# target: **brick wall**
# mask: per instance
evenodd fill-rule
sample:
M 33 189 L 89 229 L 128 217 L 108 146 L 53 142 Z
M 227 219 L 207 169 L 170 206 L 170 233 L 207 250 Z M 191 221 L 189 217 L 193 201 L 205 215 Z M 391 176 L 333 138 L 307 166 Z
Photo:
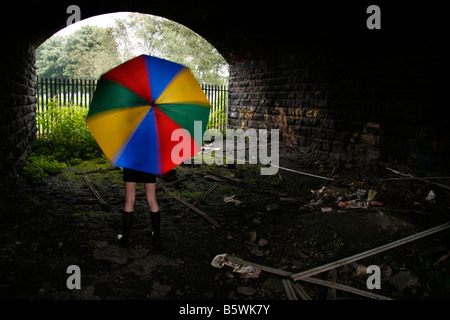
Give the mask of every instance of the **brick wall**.
M 2 59 L 0 59 L 0 161 L 0 190 L 7 190 L 9 184 L 14 182 L 20 169 L 22 168 L 31 150 L 31 146 L 36 133 L 35 116 L 36 107 L 35 88 L 35 49 L 24 39 L 18 36 L 10 36 L 2 39 L 6 45 L 2 47 Z
M 298 157 L 305 153 L 311 153 L 318 156 L 344 160 L 398 160 L 403 163 L 428 169 L 448 168 L 449 150 L 449 122 L 445 115 L 449 105 L 444 95 L 448 90 L 449 69 L 439 50 L 422 39 L 407 39 L 398 43 L 388 44 L 361 45 L 361 41 L 337 43 L 329 43 L 324 46 L 307 44 L 295 54 L 280 55 L 276 58 L 241 63 L 230 66 L 229 113 L 229 127 L 234 128 L 275 128 L 280 130 L 280 145 L 284 150 L 285 156 Z

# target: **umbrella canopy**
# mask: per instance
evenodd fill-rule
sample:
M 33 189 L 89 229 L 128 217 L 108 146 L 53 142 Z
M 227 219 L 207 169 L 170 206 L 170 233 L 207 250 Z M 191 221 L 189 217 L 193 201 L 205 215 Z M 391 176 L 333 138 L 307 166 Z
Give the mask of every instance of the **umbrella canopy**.
M 117 166 L 155 174 L 162 174 L 201 151 L 203 135 L 209 118 L 210 104 L 203 91 L 188 68 L 182 65 L 162 59 L 145 55 L 141 55 L 122 64 L 101 76 L 92 100 L 86 122 L 97 142 L 107 158 Z

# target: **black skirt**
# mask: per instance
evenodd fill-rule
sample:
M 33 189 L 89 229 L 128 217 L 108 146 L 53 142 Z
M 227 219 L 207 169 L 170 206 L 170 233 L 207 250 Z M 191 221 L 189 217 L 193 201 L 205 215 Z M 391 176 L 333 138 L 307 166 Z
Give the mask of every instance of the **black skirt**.
M 126 182 L 132 182 L 151 183 L 155 183 L 156 181 L 156 175 L 139 171 L 124 168 L 123 171 L 123 181 Z

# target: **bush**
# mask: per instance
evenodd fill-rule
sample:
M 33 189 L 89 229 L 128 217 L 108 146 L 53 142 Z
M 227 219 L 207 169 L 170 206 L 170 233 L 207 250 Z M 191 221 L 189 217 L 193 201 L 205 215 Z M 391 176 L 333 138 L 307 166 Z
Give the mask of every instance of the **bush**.
M 59 106 L 57 100 L 52 100 L 48 105 L 48 111 L 37 114 L 37 124 L 44 134 L 36 141 L 34 151 L 42 154 L 53 155 L 58 162 L 68 162 L 74 159 L 88 160 L 100 155 L 101 151 L 85 122 L 88 110 L 85 108 L 77 105 L 71 106 Z
M 226 128 L 226 114 L 224 110 L 217 110 L 217 111 L 210 115 L 206 130 L 207 129 L 214 129 L 218 127 L 222 128 Z
M 29 178 L 38 179 L 46 177 L 50 174 L 54 174 L 67 167 L 66 163 L 62 163 L 55 160 L 50 156 L 46 155 L 42 155 L 32 154 L 29 159 L 28 164 L 24 167 L 23 174 L 24 176 Z
M 88 110 L 80 106 L 60 106 L 54 98 L 48 105 L 48 110 L 45 112 L 38 112 L 37 117 L 37 122 L 38 130 L 43 134 L 33 143 L 33 153 L 30 157 L 28 163 L 24 168 L 24 176 L 32 178 L 39 179 L 55 173 L 69 165 L 73 165 L 82 161 L 92 159 L 101 155 L 101 151 L 85 122 Z

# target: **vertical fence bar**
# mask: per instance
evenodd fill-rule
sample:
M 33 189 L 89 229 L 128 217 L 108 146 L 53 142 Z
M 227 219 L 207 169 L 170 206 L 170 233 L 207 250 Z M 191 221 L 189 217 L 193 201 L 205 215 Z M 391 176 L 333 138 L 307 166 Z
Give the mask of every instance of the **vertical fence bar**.
M 95 86 L 94 88 L 95 83 L 94 79 L 90 79 L 89 82 L 89 96 L 87 104 L 86 108 L 87 106 L 88 108 L 90 104 L 92 99 L 92 93 L 95 88 Z
M 72 105 L 73 105 L 74 101 L 74 79 L 70 79 L 69 83 L 70 99 L 69 104 Z
M 38 75 L 36 75 L 36 98 L 37 96 L 36 105 L 36 114 L 39 114 L 40 104 L 40 84 L 39 86 L 40 79 Z M 41 126 L 37 125 L 37 133 L 36 131 L 37 138 L 40 138 L 40 127 Z
M 75 100 L 74 105 L 80 104 L 79 103 L 79 79 L 75 79 Z
M 84 97 L 83 106 L 85 107 L 87 106 L 88 94 L 88 80 L 86 79 L 84 79 Z
M 86 103 L 86 108 L 89 107 L 90 103 L 91 95 L 92 79 L 88 79 L 88 91 L 87 89 L 88 97 Z
M 85 96 L 84 107 L 87 107 L 88 105 L 89 95 L 88 88 L 89 86 L 88 79 L 85 79 Z
M 213 128 L 218 129 L 222 131 L 226 129 L 227 125 L 227 116 L 228 94 L 228 89 L 226 85 L 217 85 L 202 83 L 201 87 L 205 94 L 211 105 L 210 117 L 209 128 Z
M 65 106 L 67 102 L 67 89 L 66 91 L 67 87 L 67 79 L 63 79 L 63 102 Z
M 63 104 L 62 87 L 62 79 L 60 78 L 58 78 L 58 100 L 60 104 Z
M 45 94 L 44 92 L 45 96 L 45 108 L 48 104 L 48 79 L 45 79 L 45 89 L 44 87 Z
M 221 130 L 221 117 L 222 107 L 220 97 L 220 90 L 221 86 L 219 85 L 214 85 L 214 98 L 216 105 L 216 115 L 217 113 L 216 120 L 216 128 L 220 130 Z
M 89 102 L 88 106 L 89 106 L 92 100 L 93 93 L 95 89 L 96 85 L 96 79 L 91 79 L 89 93 Z
M 45 82 L 45 98 L 46 102 L 43 112 L 47 112 L 48 110 L 48 98 L 49 94 L 48 87 L 48 79 L 46 79 Z M 45 122 L 46 121 L 45 127 L 47 130 L 50 124 L 48 118 L 46 118 Z
M 220 131 L 221 123 L 221 115 L 222 107 L 220 99 L 220 90 L 221 86 L 219 85 L 214 85 L 214 99 L 216 102 L 216 112 L 218 116 L 216 118 L 216 126 Z
M 74 104 L 77 105 L 78 105 L 80 100 L 78 99 L 80 99 L 79 96 L 79 79 L 75 79 L 76 87 L 75 92 L 76 100 Z
M 53 78 L 50 78 L 49 81 L 49 91 L 50 93 L 49 92 L 50 101 L 53 97 Z

